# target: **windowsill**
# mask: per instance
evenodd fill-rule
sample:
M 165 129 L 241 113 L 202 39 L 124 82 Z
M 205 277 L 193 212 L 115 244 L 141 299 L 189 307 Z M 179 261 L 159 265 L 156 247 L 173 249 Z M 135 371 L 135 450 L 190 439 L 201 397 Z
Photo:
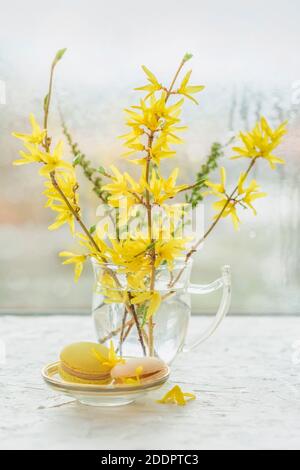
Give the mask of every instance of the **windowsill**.
M 7 355 L 6 364 L 0 365 L 1 399 L 0 410 L 1 420 L 0 431 L 1 439 L 0 448 L 69 449 L 79 448 L 102 449 L 209 449 L 214 448 L 233 449 L 288 449 L 299 448 L 300 423 L 299 416 L 300 392 L 299 379 L 300 365 L 293 364 L 294 342 L 300 340 L 300 317 L 228 317 L 214 336 L 197 352 L 181 355 L 172 367 L 171 380 L 197 395 L 197 400 L 182 408 L 156 404 L 156 398 L 165 392 L 160 390 L 131 405 L 114 409 L 95 408 L 79 405 L 71 398 L 58 395 L 46 387 L 41 378 L 40 371 L 43 365 L 57 359 L 60 350 L 65 344 L 79 340 L 95 340 L 92 319 L 88 316 L 55 316 L 49 317 L 2 317 L 0 340 L 5 343 Z M 193 317 L 191 332 L 205 327 L 210 318 Z

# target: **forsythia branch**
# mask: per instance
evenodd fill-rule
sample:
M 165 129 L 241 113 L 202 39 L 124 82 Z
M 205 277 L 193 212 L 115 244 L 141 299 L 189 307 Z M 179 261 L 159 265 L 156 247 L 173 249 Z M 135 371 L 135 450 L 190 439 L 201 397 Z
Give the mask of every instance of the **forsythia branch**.
M 229 196 L 228 195 L 227 201 L 224 205 L 224 206 L 214 221 L 209 228 L 204 234 L 197 242 L 187 254 L 186 257 L 186 261 L 189 261 L 188 260 L 197 249 L 199 246 L 207 237 L 218 223 L 226 209 L 228 205 L 237 192 L 238 188 L 238 186 L 237 185 Z M 256 162 L 256 159 L 253 159 L 249 165 L 244 175 L 244 182 L 246 179 Z
M 100 172 L 92 166 L 91 161 L 87 158 L 85 154 L 81 152 L 79 148 L 77 143 L 73 141 L 72 135 L 68 129 L 63 117 L 60 112 L 61 117 L 61 121 L 63 132 L 66 138 L 71 150 L 73 157 L 73 165 L 81 167 L 86 178 L 91 182 L 93 186 L 93 190 L 100 199 L 106 204 L 109 194 L 108 192 L 102 189 L 103 185 L 103 180 L 100 175 Z
M 216 142 L 211 145 L 209 156 L 208 155 L 205 163 L 201 165 L 200 171 L 197 174 L 195 183 L 192 185 L 190 194 L 186 194 L 185 199 L 186 202 L 192 205 L 192 208 L 195 208 L 203 199 L 202 190 L 206 187 L 205 183 L 210 173 L 218 167 L 218 160 L 224 156 L 224 146 L 220 143 Z

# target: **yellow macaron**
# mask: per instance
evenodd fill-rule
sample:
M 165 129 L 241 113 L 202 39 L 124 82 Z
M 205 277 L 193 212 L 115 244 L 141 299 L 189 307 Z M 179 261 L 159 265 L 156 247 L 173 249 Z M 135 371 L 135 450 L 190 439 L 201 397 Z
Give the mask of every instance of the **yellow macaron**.
M 100 344 L 91 342 L 77 342 L 67 346 L 60 352 L 60 363 L 58 369 L 59 374 L 64 381 L 87 384 L 106 384 L 111 381 L 110 370 L 111 368 L 106 364 L 102 364 L 98 357 L 104 357 L 104 362 L 108 358 L 109 350 L 104 346 Z

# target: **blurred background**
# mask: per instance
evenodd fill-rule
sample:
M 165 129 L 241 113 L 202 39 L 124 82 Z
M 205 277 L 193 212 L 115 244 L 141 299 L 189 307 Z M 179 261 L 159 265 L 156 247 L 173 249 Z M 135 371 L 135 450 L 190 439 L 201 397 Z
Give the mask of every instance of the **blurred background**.
M 213 141 L 224 143 L 240 129 L 249 130 L 262 113 L 275 126 L 285 119 L 289 119 L 289 133 L 277 154 L 285 158 L 287 164 L 272 172 L 264 161 L 255 169 L 255 177 L 269 196 L 256 202 L 257 218 L 245 211 L 241 216 L 243 222 L 238 233 L 233 230 L 230 220 L 222 221 L 197 255 L 193 272 L 193 281 L 208 282 L 218 277 L 221 264 L 231 264 L 233 272 L 233 298 L 231 314 L 295 314 L 300 312 L 300 257 L 298 244 L 300 224 L 300 163 L 299 159 L 300 131 L 299 3 L 292 0 L 246 0 L 187 0 L 183 2 L 130 0 L 124 1 L 84 0 L 53 0 L 46 5 L 34 0 L 23 2 L 1 0 L 0 64 L 0 308 L 2 313 L 89 313 L 92 290 L 92 272 L 88 265 L 78 285 L 73 284 L 73 269 L 62 265 L 57 253 L 72 246 L 68 229 L 49 232 L 46 227 L 53 221 L 53 213 L 44 207 L 43 185 L 35 166 L 11 167 L 22 144 L 11 137 L 12 130 L 28 131 L 28 114 L 32 111 L 41 122 L 42 101 L 48 87 L 49 65 L 56 51 L 64 46 L 69 49 L 56 70 L 55 93 L 50 121 L 51 134 L 57 138 L 62 135 L 57 109 L 59 103 L 71 133 L 83 152 L 97 165 L 107 165 L 119 159 L 122 148 L 117 136 L 125 132 L 123 108 L 135 102 L 139 96 L 132 88 L 146 83 L 140 65 L 145 64 L 163 81 L 168 83 L 185 52 L 193 52 L 194 58 L 189 64 L 193 69 L 193 83 L 206 85 L 206 90 L 199 95 L 200 105 L 186 104 L 183 118 L 189 129 L 185 136 L 186 143 L 178 148 L 176 164 L 182 168 L 182 180 L 191 182 L 206 157 Z M 81 179 L 81 196 L 86 220 L 92 225 L 97 202 L 87 181 Z M 231 152 L 229 148 L 220 163 L 227 168 L 232 184 L 248 162 L 242 160 L 230 161 Z M 193 312 L 215 312 L 218 298 L 212 297 L 193 299 Z M 212 215 L 209 201 L 205 206 L 205 225 L 209 224 Z M 219 178 L 218 171 L 212 177 Z

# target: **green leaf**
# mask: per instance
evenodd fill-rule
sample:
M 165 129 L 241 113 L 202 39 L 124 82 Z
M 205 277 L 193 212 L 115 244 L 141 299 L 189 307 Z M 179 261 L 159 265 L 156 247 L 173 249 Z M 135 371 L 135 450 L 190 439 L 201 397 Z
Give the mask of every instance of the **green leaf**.
M 190 60 L 193 56 L 191 53 L 186 53 L 183 58 L 183 61 L 186 62 Z
M 57 52 L 53 62 L 53 66 L 54 66 L 61 60 L 65 53 L 67 49 L 65 48 L 58 50 L 58 52 Z
M 101 167 L 98 167 L 97 171 L 101 174 L 106 175 L 107 174 L 103 166 L 99 166 Z
M 90 227 L 89 231 L 92 235 L 96 230 L 96 225 L 94 225 Z
M 76 155 L 73 159 L 73 165 L 75 166 L 79 164 L 80 164 L 82 157 L 82 156 L 80 153 Z

